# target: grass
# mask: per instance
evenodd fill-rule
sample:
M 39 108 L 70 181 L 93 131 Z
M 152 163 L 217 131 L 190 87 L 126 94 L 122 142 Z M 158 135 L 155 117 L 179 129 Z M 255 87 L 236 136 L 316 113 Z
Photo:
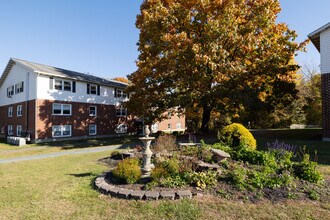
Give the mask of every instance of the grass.
M 36 144 L 32 144 L 19 147 L 7 144 L 6 144 L 4 139 L 0 139 L 0 159 L 7 159 L 16 157 L 36 155 L 50 153 L 58 152 L 64 150 L 72 150 L 84 148 L 104 146 L 115 145 L 123 144 L 121 145 L 126 146 L 134 146 L 138 139 L 134 137 L 123 137 L 121 138 L 111 138 L 93 139 L 74 141 L 64 141 L 44 143 Z
M 311 154 L 311 158 L 316 160 L 320 164 L 326 165 L 330 165 L 330 142 L 322 142 L 322 129 L 298 129 L 294 130 L 286 129 L 275 129 L 273 130 L 262 130 L 252 131 L 253 134 L 257 141 L 258 149 L 265 149 L 266 143 L 269 142 L 269 143 L 273 142 L 277 139 L 280 142 L 284 142 L 293 145 L 295 145 L 302 150 L 305 145 L 306 147 L 306 152 Z M 316 151 L 318 157 L 314 157 Z
M 248 218 L 253 219 L 325 219 L 326 216 L 330 216 L 330 205 L 317 202 L 299 201 L 289 201 L 284 203 L 272 204 L 268 202 L 263 202 L 256 204 L 244 203 L 209 197 L 196 198 L 192 200 L 146 202 L 148 201 L 128 201 L 104 196 L 93 189 L 91 185 L 97 175 L 107 170 L 107 166 L 97 163 L 97 159 L 111 155 L 111 151 L 100 153 L 94 153 L 86 155 L 78 155 L 66 156 L 35 161 L 29 161 L 17 163 L 0 165 L 0 208 L 0 219 L 124 219 L 206 219 L 244 219 Z
M 330 219 L 330 204 L 326 204 L 319 201 L 302 201 L 290 200 L 274 204 L 264 201 L 253 204 L 244 200 L 236 201 L 206 196 L 195 198 L 191 200 L 169 201 L 135 201 L 118 199 L 103 195 L 93 189 L 92 184 L 97 175 L 108 170 L 106 166 L 97 162 L 98 159 L 110 156 L 111 150 L 106 152 L 77 155 L 71 155 L 32 161 L 26 161 L 0 165 L 0 219 L 147 219 L 268 219 Z M 273 130 L 271 134 L 267 133 L 263 137 L 256 135 L 258 143 L 272 141 L 279 136 Z M 290 135 L 288 130 L 286 135 L 277 139 L 299 143 L 301 142 Z M 320 154 L 329 152 L 322 147 L 330 146 L 328 142 L 323 146 L 315 139 L 310 145 L 321 146 Z M 319 168 L 329 179 L 330 176 L 330 166 L 324 165 Z M 6 146 L 0 145 L 0 154 L 5 151 Z M 322 159 L 325 164 L 329 164 L 330 157 Z M 63 146 L 76 145 L 72 143 L 63 143 Z M 60 145 L 56 150 L 65 150 Z M 300 143 L 310 143 L 305 140 Z M 26 155 L 31 150 L 25 150 Z M 314 133 L 310 130 L 304 136 L 308 133 Z

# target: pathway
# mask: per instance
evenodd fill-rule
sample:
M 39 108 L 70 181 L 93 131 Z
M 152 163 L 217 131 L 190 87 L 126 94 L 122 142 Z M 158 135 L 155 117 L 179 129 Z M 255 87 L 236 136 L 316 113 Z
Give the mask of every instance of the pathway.
M 104 151 L 117 149 L 127 147 L 124 145 L 110 145 L 112 146 L 99 147 L 87 148 L 75 150 L 67 150 L 53 153 L 49 153 L 38 155 L 25 156 L 21 157 L 6 159 L 0 159 L 0 164 L 12 163 L 16 162 L 32 160 L 42 159 L 55 157 L 67 155 L 73 155 L 89 153 L 103 152 Z

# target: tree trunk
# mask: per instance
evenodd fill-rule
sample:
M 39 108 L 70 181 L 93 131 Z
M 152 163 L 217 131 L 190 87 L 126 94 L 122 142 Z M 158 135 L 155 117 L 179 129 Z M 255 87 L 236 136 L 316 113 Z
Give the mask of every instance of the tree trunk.
M 203 109 L 202 123 L 201 130 L 204 133 L 209 133 L 209 124 L 212 108 L 211 108 L 208 106 L 204 106 Z

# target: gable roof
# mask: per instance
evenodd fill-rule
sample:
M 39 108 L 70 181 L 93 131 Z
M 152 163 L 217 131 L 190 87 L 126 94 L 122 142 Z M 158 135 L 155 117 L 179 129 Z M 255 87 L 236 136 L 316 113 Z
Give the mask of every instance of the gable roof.
M 17 63 L 26 67 L 33 70 L 35 73 L 39 73 L 39 74 L 63 78 L 80 81 L 107 86 L 114 87 L 124 88 L 128 85 L 125 83 L 113 80 L 106 79 L 87 74 L 77 72 L 60 68 L 36 63 L 23 60 L 15 58 L 11 58 L 8 63 L 0 79 L 0 87 L 1 87 L 5 79 L 9 73 L 13 65 Z
M 314 31 L 308 35 L 309 38 L 312 42 L 319 52 L 320 52 L 320 36 L 321 32 L 325 31 L 326 29 L 330 28 L 330 22 L 325 25 Z

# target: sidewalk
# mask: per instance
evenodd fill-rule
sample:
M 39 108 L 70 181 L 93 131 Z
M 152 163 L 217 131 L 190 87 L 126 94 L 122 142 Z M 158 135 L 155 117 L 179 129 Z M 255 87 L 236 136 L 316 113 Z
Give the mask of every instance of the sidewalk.
M 117 149 L 127 147 L 124 145 L 110 145 L 112 146 L 98 147 L 88 148 L 73 150 L 69 150 L 58 152 L 45 154 L 37 155 L 26 156 L 14 158 L 6 159 L 0 159 L 0 164 L 13 163 L 22 161 L 35 160 L 41 159 L 50 158 L 67 155 L 73 155 L 89 153 L 103 152 L 104 151 Z

